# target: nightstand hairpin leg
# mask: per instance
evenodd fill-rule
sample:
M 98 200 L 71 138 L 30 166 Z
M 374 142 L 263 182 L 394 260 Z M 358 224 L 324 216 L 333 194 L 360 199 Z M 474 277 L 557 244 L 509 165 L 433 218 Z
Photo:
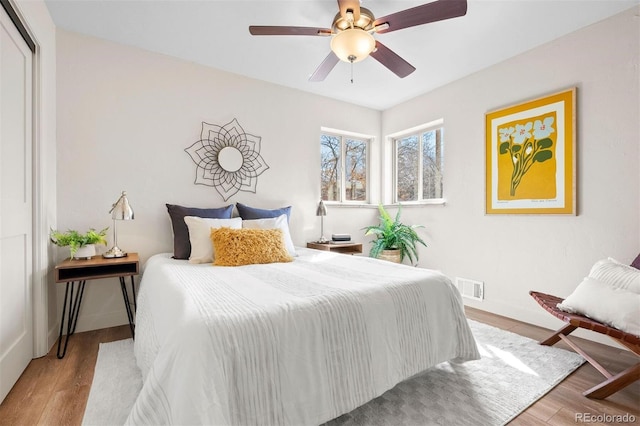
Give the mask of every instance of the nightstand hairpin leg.
M 83 281 L 77 281 L 78 284 L 74 300 L 74 287 L 75 281 L 71 281 L 66 283 L 65 295 L 61 320 L 58 343 L 57 354 L 57 358 L 61 359 L 65 356 L 70 335 L 75 333 L 79 311 L 85 287 L 86 281 L 82 280 Z M 67 301 L 69 302 L 68 305 L 67 332 L 65 337 L 65 341 L 63 349 L 61 354 L 62 333 L 63 335 L 65 315 L 67 308 Z
M 131 287 L 132 291 L 134 308 L 132 310 L 126 286 L 125 277 L 119 277 L 123 298 L 125 305 L 126 310 L 129 324 L 132 336 L 135 340 L 134 312 L 137 308 L 135 289 L 134 277 L 131 275 Z

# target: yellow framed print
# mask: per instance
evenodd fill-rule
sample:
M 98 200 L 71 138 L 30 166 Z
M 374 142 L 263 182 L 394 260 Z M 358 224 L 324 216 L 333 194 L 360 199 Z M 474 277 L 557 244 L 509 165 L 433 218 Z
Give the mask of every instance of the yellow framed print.
M 576 177 L 575 130 L 576 87 L 564 91 L 490 112 L 486 114 L 486 205 L 485 210 L 486 214 L 576 214 L 575 181 Z

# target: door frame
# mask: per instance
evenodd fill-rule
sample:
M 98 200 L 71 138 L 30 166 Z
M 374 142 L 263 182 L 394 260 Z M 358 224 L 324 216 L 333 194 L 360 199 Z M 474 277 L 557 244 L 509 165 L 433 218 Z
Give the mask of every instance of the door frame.
M 32 52 L 32 179 L 32 295 L 33 359 L 47 354 L 51 345 L 49 339 L 48 313 L 49 309 L 48 296 L 48 283 L 51 266 L 50 255 L 48 249 L 48 227 L 43 197 L 44 179 L 41 142 L 42 96 L 42 76 L 40 47 L 19 6 L 14 0 L 0 0 L 0 4 L 5 10 Z

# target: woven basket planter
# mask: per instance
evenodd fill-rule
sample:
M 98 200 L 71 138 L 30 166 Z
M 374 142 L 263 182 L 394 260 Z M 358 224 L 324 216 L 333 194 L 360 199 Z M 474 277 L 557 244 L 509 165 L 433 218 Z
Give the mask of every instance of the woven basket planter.
M 393 250 L 384 250 L 379 254 L 378 258 L 384 260 L 396 263 L 401 263 L 401 257 L 400 250 L 395 249 Z

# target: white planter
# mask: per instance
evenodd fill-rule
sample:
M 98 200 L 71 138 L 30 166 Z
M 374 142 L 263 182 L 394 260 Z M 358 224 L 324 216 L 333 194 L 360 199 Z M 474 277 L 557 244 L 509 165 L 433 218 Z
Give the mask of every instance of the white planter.
M 96 254 L 95 244 L 88 244 L 88 245 L 82 246 L 78 249 L 73 257 L 75 259 L 89 259 Z

